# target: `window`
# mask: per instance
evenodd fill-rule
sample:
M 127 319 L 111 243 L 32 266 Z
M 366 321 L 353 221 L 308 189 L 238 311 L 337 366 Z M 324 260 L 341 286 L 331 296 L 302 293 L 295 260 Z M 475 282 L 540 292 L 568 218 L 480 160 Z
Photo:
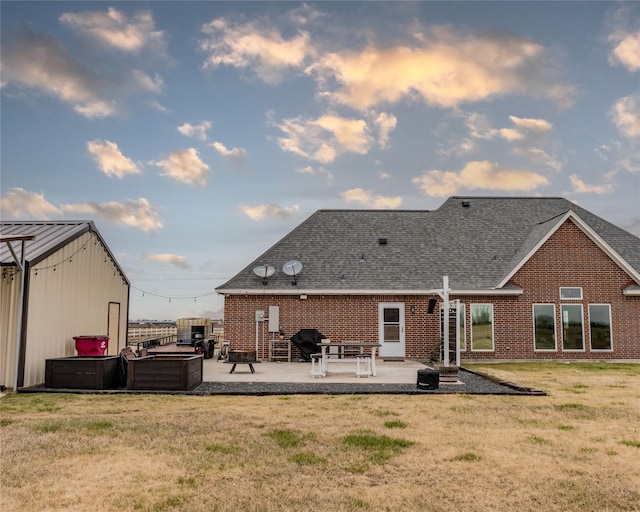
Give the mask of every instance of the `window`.
M 561 307 L 563 338 L 563 350 L 570 351 L 580 351 L 584 350 L 583 315 L 583 309 L 581 304 L 562 304 Z
M 560 300 L 582 300 L 583 296 L 581 287 L 560 287 Z
M 493 304 L 470 304 L 471 324 L 471 351 L 490 351 L 494 350 L 493 339 Z
M 556 339 L 555 304 L 533 304 L 534 326 L 534 347 L 535 351 L 553 351 L 557 350 Z
M 609 304 L 591 304 L 588 306 L 589 314 L 589 322 L 591 345 L 591 350 L 612 350 L 611 331 L 611 313 Z

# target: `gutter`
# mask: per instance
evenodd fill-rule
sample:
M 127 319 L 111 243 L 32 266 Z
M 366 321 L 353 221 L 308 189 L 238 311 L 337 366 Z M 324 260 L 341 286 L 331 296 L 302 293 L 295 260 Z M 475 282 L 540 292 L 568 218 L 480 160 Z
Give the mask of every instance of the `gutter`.
M 261 288 L 259 289 L 216 289 L 217 293 L 223 295 L 410 295 L 427 296 L 436 295 L 443 290 L 440 289 L 412 290 L 385 289 L 375 290 L 349 289 L 293 289 L 289 288 L 279 289 L 273 289 Z M 451 290 L 449 295 L 466 296 L 476 296 L 480 295 L 491 296 L 519 296 L 523 294 L 524 290 L 520 288 L 503 288 L 503 289 L 457 290 Z

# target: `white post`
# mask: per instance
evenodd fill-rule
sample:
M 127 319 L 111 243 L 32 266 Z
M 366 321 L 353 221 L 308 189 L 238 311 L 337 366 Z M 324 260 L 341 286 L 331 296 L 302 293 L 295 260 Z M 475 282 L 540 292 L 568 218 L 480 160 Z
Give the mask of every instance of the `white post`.
M 444 318 L 443 327 L 444 349 L 444 366 L 447 367 L 449 366 L 449 289 L 448 276 L 443 276 L 443 306 L 442 304 Z
M 17 258 L 10 243 L 6 243 L 17 263 L 20 270 L 20 285 L 19 298 L 17 306 L 16 342 L 15 345 L 15 360 L 13 382 L 13 392 L 17 394 L 18 388 L 18 376 L 20 366 L 23 319 L 23 304 L 25 291 L 26 275 L 25 269 L 26 263 L 26 257 L 25 240 L 21 240 L 21 255 L 19 261 Z

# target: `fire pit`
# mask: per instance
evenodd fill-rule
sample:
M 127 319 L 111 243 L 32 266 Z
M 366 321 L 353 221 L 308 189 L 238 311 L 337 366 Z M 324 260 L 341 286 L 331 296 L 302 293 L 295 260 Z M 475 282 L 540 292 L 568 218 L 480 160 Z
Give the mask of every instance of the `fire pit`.
M 227 359 L 224 363 L 233 365 L 229 373 L 234 373 L 237 364 L 248 364 L 251 371 L 251 373 L 255 373 L 255 368 L 254 370 L 253 364 L 259 363 L 256 357 L 256 350 L 230 350 Z
M 233 363 L 251 363 L 256 362 L 256 350 L 230 350 L 228 356 L 228 362 Z

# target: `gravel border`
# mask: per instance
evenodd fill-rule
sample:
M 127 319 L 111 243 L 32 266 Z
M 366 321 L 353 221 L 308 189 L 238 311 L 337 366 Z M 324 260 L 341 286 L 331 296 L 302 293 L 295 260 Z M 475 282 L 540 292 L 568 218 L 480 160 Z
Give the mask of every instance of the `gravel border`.
M 318 381 L 311 383 L 296 383 L 240 382 L 205 382 L 188 394 L 207 395 L 250 395 L 254 396 L 279 395 L 326 394 L 334 395 L 350 394 L 394 394 L 417 395 L 442 394 L 518 395 L 524 395 L 545 396 L 545 392 L 500 380 L 478 372 L 465 369 L 461 367 L 458 376 L 459 383 L 451 384 L 440 384 L 439 389 L 429 390 L 418 389 L 415 384 L 337 383 L 325 383 Z
M 510 383 L 460 366 L 458 376 L 458 383 L 452 384 L 440 383 L 439 389 L 429 390 L 418 389 L 417 384 L 367 383 L 327 383 L 316 381 L 308 383 L 264 382 L 204 382 L 192 391 L 136 390 L 128 390 L 124 388 L 105 390 L 88 390 L 57 388 L 47 388 L 40 386 L 19 389 L 18 393 L 65 393 L 88 394 L 159 394 L 182 395 L 211 396 L 215 395 L 254 396 L 293 395 L 354 395 L 377 394 L 412 395 L 455 394 L 545 396 L 546 392 Z

